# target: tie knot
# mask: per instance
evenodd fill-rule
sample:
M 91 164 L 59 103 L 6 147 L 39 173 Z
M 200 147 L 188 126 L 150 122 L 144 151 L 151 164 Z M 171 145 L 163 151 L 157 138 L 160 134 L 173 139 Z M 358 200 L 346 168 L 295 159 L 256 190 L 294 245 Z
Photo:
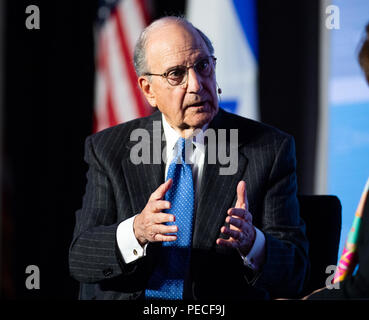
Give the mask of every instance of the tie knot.
M 177 144 L 177 157 L 180 157 L 182 161 L 183 160 L 185 159 L 185 148 L 186 140 L 182 137 L 178 139 Z

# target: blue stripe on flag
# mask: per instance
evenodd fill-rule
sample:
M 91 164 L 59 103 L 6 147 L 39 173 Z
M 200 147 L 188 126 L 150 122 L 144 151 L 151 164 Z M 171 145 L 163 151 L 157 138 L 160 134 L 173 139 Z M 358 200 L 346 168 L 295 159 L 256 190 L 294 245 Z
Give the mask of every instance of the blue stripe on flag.
M 224 100 L 220 101 L 219 106 L 225 110 L 232 113 L 236 113 L 238 104 L 236 100 L 227 100 L 223 101 Z
M 243 31 L 255 58 L 255 60 L 258 60 L 258 41 L 257 34 L 258 36 L 257 29 L 257 9 L 256 0 L 233 0 L 233 3 L 243 30 Z

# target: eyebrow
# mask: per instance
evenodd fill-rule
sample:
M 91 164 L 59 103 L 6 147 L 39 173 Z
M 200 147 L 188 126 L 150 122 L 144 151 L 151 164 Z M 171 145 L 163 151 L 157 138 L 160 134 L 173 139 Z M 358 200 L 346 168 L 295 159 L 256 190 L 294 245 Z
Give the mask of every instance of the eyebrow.
M 166 69 L 167 71 L 166 72 L 170 71 L 171 70 L 175 69 L 179 67 L 187 67 L 184 65 L 175 65 L 177 66 L 169 67 L 170 68 Z
M 167 69 L 166 69 L 165 73 L 167 73 L 167 72 L 177 68 L 180 67 L 186 67 L 187 69 L 187 66 L 182 64 L 178 64 L 180 65 L 176 65 L 172 67 L 170 67 Z M 204 56 L 199 58 L 191 65 L 193 65 L 202 60 L 206 58 L 212 57 L 210 56 Z

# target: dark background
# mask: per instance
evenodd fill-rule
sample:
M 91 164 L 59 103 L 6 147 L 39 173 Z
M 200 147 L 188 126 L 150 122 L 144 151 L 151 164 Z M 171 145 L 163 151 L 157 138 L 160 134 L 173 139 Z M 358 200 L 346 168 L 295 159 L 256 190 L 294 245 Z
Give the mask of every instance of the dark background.
M 85 176 L 87 168 L 83 161 L 84 140 L 92 131 L 93 92 L 94 86 L 94 53 L 93 30 L 97 9 L 97 0 L 65 2 L 57 1 L 16 1 L 6 0 L 5 5 L 5 101 L 3 113 L 4 138 L 2 154 L 4 162 L 3 183 L 2 277 L 1 295 L 3 299 L 76 299 L 79 284 L 68 275 L 68 250 L 74 226 L 74 213 L 81 205 L 86 180 Z M 291 1 L 283 0 L 258 0 L 259 44 L 259 81 L 261 120 L 292 134 L 296 140 L 300 194 L 313 193 L 313 181 L 318 100 L 318 0 Z M 165 14 L 184 14 L 185 1 L 156 0 L 151 2 L 151 18 L 155 19 Z M 38 5 L 40 9 L 40 30 L 28 30 L 25 26 L 25 9 L 29 4 Z M 33 264 L 40 268 L 40 290 L 27 290 L 25 286 L 25 268 Z

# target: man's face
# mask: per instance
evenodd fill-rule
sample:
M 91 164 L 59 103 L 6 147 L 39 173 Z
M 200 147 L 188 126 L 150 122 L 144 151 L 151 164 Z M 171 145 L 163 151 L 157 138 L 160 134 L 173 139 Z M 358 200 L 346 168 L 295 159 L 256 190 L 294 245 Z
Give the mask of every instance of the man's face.
M 165 115 L 166 119 L 171 126 L 178 131 L 185 132 L 183 130 L 201 128 L 211 121 L 218 111 L 218 104 L 215 71 L 215 62 L 211 58 L 210 60 L 212 71 L 209 76 L 203 76 L 197 73 L 194 68 L 188 68 L 187 82 L 181 85 L 175 86 L 170 85 L 165 78 L 158 76 L 151 76 L 151 80 L 146 82 L 146 86 L 143 90 L 151 105 L 158 107 L 161 112 Z M 161 74 L 177 66 L 191 66 L 202 59 L 211 56 L 205 43 L 197 32 L 193 29 L 177 24 L 171 23 L 159 27 L 151 32 L 148 38 L 146 50 L 146 54 L 148 69 L 148 73 Z

